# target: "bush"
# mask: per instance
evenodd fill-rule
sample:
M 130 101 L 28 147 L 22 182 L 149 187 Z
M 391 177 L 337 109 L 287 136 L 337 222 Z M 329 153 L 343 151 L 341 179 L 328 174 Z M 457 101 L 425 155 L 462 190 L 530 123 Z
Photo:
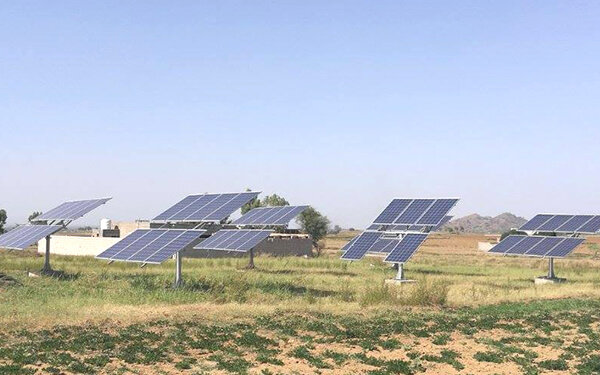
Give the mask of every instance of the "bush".
M 411 285 L 389 286 L 386 284 L 382 284 L 372 287 L 367 288 L 360 301 L 361 306 L 365 306 L 381 304 L 409 305 L 412 306 L 444 306 L 447 301 L 449 286 L 445 280 L 430 282 L 424 278 Z

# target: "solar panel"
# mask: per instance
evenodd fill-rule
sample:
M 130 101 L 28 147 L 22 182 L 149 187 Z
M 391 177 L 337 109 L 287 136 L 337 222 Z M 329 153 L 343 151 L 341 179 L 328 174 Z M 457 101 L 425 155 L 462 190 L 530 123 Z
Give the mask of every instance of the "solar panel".
M 453 207 L 455 206 L 459 199 L 438 199 L 431 206 L 415 224 L 422 225 L 433 225 L 435 226 L 439 224 Z
M 379 224 L 372 224 L 365 229 L 367 230 L 377 230 L 381 228 L 381 225 Z
M 563 225 L 556 229 L 557 232 L 569 233 L 572 232 L 577 232 L 578 229 L 582 227 L 592 219 L 595 217 L 592 215 L 577 215 L 568 221 Z
M 377 253 L 389 253 L 400 240 L 401 239 L 387 238 L 380 238 L 380 239 L 376 241 L 373 245 L 368 251 L 368 252 Z
M 533 231 L 535 230 L 552 218 L 555 215 L 539 214 L 520 227 L 520 230 L 525 231 Z
M 408 261 L 427 238 L 429 236 L 426 234 L 408 234 L 401 239 L 391 251 L 384 261 L 388 263 L 404 263 Z
M 547 237 L 540 242 L 525 253 L 525 255 L 530 256 L 534 256 L 543 257 L 551 250 L 561 242 L 565 239 L 561 237 Z
M 552 232 L 556 230 L 574 217 L 574 215 L 556 215 L 549 220 L 539 227 L 536 229 L 539 231 L 548 231 Z
M 493 248 L 489 252 L 510 255 L 521 255 L 537 257 L 565 257 L 585 240 L 578 238 L 556 237 L 532 236 L 509 236 Z
M 382 236 L 382 232 L 377 232 L 365 231 L 358 236 L 352 246 L 342 255 L 341 259 L 346 260 L 361 260 L 364 256 L 377 240 Z
M 206 231 L 202 230 L 168 229 L 137 229 L 129 235 L 97 256 L 95 258 L 120 261 L 160 264 L 188 246 L 200 237 Z
M 244 229 L 240 230 L 221 230 L 217 232 L 210 237 L 194 247 L 194 249 L 201 250 L 218 250 L 229 251 L 246 252 L 251 250 L 264 240 L 268 238 L 273 231 L 267 230 L 249 230 Z
M 392 224 L 399 215 L 403 213 L 406 209 L 413 201 L 412 199 L 394 199 L 374 221 L 373 223 L 380 224 Z
M 13 229 L 6 233 L 0 236 L 0 248 L 13 249 L 22 250 L 36 243 L 40 240 L 61 230 L 64 226 L 56 225 L 24 225 Z
M 178 222 L 199 222 L 206 221 L 217 222 L 225 219 L 242 206 L 258 196 L 259 192 L 245 192 L 241 193 L 211 194 L 192 195 L 188 196 L 153 219 L 155 221 Z
M 489 250 L 490 253 L 496 253 L 503 254 L 521 241 L 527 237 L 528 236 L 524 236 L 512 235 L 505 238 L 499 243 Z
M 342 247 L 341 251 L 344 252 L 348 250 L 360 236 L 361 235 L 358 235 L 353 238 L 347 243 Z
M 34 222 L 61 220 L 74 220 L 83 216 L 113 198 L 100 198 L 102 199 L 83 200 L 66 202 L 51 210 L 39 216 L 32 220 Z
M 573 251 L 573 250 L 584 242 L 584 239 L 576 238 L 566 238 L 556 246 L 549 252 L 544 256 L 549 257 L 561 257 L 559 258 L 565 257 Z
M 308 206 L 282 206 L 280 207 L 273 207 L 255 208 L 233 222 L 234 225 L 287 225 L 295 217 L 308 208 Z
M 438 225 L 434 227 L 431 231 L 434 232 L 440 231 L 441 229 L 453 219 L 453 216 L 448 215 L 447 214 Z
M 544 238 L 542 237 L 526 237 L 521 241 L 511 248 L 504 253 L 508 255 L 522 255 L 529 251 L 529 250 L 540 243 Z
M 595 216 L 583 226 L 577 230 L 577 232 L 584 233 L 595 233 L 599 231 L 600 231 L 600 216 Z
M 435 199 L 415 199 L 408 207 L 393 223 L 398 224 L 410 225 L 415 224 L 435 202 Z

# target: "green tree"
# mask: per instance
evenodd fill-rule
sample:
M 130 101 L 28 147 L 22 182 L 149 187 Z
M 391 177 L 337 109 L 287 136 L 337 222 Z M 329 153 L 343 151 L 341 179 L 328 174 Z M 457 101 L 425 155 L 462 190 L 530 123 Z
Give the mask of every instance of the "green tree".
M 7 218 L 8 217 L 6 212 L 4 209 L 0 209 L 0 234 L 5 233 L 4 226 L 6 224 Z
M 338 225 L 334 225 L 333 228 L 330 229 L 330 233 L 333 234 L 339 234 L 341 232 L 342 228 Z
M 241 211 L 242 215 L 255 208 L 262 207 L 288 206 L 289 202 L 284 198 L 275 194 L 265 196 L 262 200 L 255 198 L 243 206 L 242 205 Z M 251 191 L 249 188 L 247 191 Z
M 319 256 L 323 247 L 320 242 L 327 234 L 329 229 L 330 220 L 315 209 L 311 207 L 309 207 L 299 215 L 297 220 L 300 225 L 303 232 L 308 233 L 311 237 L 313 244 L 317 251 Z
M 31 222 L 33 221 L 31 220 L 33 220 L 37 217 L 43 214 L 41 213 L 43 212 L 34 211 L 30 216 L 29 214 L 28 221 Z

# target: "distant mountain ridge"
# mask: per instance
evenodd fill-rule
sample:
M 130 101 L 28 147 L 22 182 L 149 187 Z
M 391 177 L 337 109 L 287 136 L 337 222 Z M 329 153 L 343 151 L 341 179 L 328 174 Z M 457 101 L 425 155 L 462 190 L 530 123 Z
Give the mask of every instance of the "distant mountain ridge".
M 478 214 L 473 214 L 450 221 L 444 228 L 444 230 L 460 232 L 472 233 L 501 234 L 513 228 L 518 228 L 528 221 L 524 217 L 519 217 L 511 213 L 504 213 L 495 217 L 487 216 L 482 216 Z

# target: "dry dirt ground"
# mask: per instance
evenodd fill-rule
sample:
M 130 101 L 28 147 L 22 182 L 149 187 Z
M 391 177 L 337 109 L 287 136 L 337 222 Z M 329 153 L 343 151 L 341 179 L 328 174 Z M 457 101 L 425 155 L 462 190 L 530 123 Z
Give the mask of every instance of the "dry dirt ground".
M 600 240 L 592 239 L 567 260 L 557 261 L 557 272 L 570 280 L 564 285 L 535 286 L 531 278 L 544 272 L 546 264 L 543 260 L 496 257 L 477 251 L 477 242 L 490 239 L 479 235 L 434 235 L 407 266 L 407 275 L 420 281 L 406 288 L 384 287 L 383 280 L 394 274 L 373 257 L 350 265 L 340 264 L 338 250 L 353 234 L 328 239 L 322 260 L 284 260 L 257 258 L 260 271 L 239 276 L 239 284 L 221 286 L 216 292 L 205 287 L 176 291 L 163 288 L 161 271 L 154 275 L 144 273 L 121 280 L 132 272 L 146 272 L 127 268 L 107 272 L 96 261 L 80 261 L 77 266 L 82 275 L 71 280 L 24 279 L 19 272 L 36 259 L 1 258 L 17 281 L 0 289 L 0 374 L 373 374 L 600 374 L 600 277 L 596 276 L 600 261 L 596 253 Z M 218 269 L 230 267 L 225 275 L 239 275 L 239 264 L 212 263 L 208 266 L 196 259 L 184 267 L 188 279 L 210 280 Z M 32 303 L 25 309 L 18 306 L 28 300 Z M 116 292 L 107 287 L 118 282 Z M 65 266 L 75 260 L 64 258 Z M 170 268 L 163 270 L 170 277 Z

